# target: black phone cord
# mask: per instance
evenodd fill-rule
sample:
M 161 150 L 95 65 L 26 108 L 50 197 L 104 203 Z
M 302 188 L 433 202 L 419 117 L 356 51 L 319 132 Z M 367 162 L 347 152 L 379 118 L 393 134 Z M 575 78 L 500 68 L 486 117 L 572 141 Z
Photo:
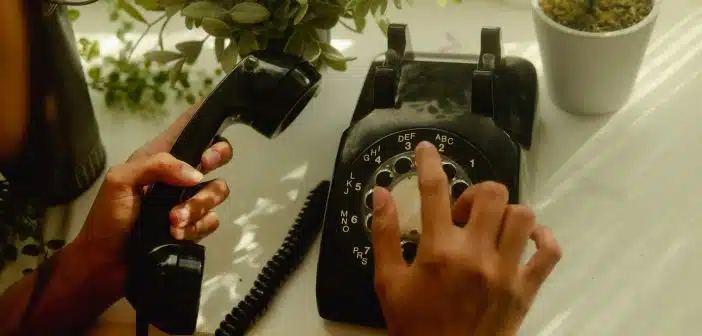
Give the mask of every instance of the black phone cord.
M 321 181 L 310 193 L 294 224 L 290 229 L 282 245 L 262 269 L 248 294 L 232 309 L 231 313 L 227 314 L 214 334 L 217 336 L 235 336 L 244 335 L 258 320 L 267 310 L 268 306 L 277 292 L 292 273 L 302 262 L 322 227 L 330 181 Z

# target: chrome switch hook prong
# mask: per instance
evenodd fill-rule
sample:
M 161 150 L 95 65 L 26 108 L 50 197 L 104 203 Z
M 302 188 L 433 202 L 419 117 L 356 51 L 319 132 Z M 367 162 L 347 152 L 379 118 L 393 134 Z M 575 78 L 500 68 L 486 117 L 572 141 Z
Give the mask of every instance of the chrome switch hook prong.
M 472 112 L 494 119 L 496 110 L 495 93 L 496 71 L 502 61 L 502 45 L 500 28 L 494 27 L 486 27 L 481 30 L 481 49 L 477 66 L 473 73 L 472 83 L 471 106 Z

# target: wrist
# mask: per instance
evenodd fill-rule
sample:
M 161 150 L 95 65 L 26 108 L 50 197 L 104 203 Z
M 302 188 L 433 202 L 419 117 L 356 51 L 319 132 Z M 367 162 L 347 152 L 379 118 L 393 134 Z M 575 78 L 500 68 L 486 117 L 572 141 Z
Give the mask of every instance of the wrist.
M 124 283 L 126 278 L 127 270 L 126 264 L 121 258 L 106 256 L 98 249 L 93 244 L 89 244 L 85 241 L 78 238 L 63 248 L 64 257 L 81 262 L 91 281 L 97 291 L 110 296 L 115 296 L 117 300 L 125 295 Z

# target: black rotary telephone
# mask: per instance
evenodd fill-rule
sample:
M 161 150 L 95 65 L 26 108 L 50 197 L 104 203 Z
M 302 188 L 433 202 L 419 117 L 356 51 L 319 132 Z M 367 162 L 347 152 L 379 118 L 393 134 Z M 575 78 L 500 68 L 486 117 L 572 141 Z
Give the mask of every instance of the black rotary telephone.
M 401 224 L 403 257 L 411 263 L 418 248 L 421 225 L 417 216 L 404 217 L 411 208 L 419 205 L 413 154 L 416 145 L 423 140 L 431 141 L 442 155 L 444 169 L 449 179 L 451 197 L 455 200 L 469 185 L 488 180 L 498 181 L 506 185 L 510 192 L 510 203 L 518 203 L 522 148 L 530 149 L 537 96 L 537 76 L 534 66 L 527 60 L 503 55 L 500 28 L 483 28 L 480 37 L 481 46 L 479 55 L 453 55 L 412 52 L 407 26 L 403 24 L 391 24 L 388 30 L 387 52 L 372 63 L 357 104 L 351 124 L 343 134 L 338 152 L 325 215 L 317 275 L 316 292 L 319 315 L 325 319 L 374 327 L 384 327 L 384 320 L 373 286 L 373 262 L 370 229 L 372 222 L 372 191 L 375 184 L 390 189 L 398 205 Z

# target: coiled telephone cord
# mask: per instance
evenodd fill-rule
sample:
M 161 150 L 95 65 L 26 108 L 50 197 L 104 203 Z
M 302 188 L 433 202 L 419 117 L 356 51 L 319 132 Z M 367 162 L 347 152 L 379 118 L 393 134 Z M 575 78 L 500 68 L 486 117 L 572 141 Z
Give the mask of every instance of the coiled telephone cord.
M 262 269 L 248 294 L 232 309 L 231 313 L 227 314 L 214 334 L 217 336 L 237 336 L 244 335 L 258 320 L 266 311 L 273 298 L 285 281 L 302 262 L 321 229 L 325 211 L 330 182 L 325 180 L 321 182 L 310 193 L 294 224 L 290 229 L 282 245 Z

